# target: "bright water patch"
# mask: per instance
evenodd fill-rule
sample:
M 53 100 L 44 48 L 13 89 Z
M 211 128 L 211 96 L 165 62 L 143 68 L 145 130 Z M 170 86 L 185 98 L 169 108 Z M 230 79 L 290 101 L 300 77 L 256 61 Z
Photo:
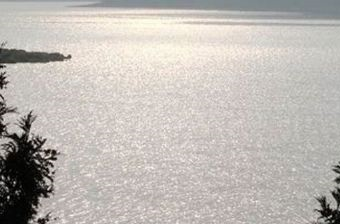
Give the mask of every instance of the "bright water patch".
M 35 131 L 49 138 L 49 143 L 63 152 L 59 162 L 55 197 L 43 203 L 45 208 L 60 217 L 60 223 L 101 223 L 159 223 L 302 224 L 313 218 L 313 210 L 317 204 L 312 197 L 328 192 L 332 175 L 329 168 L 339 160 L 340 132 L 340 58 L 339 21 L 320 20 L 267 18 L 239 15 L 230 12 L 166 11 L 63 8 L 53 6 L 38 8 L 31 5 L 28 10 L 6 9 L 1 2 L 1 38 L 9 41 L 9 46 L 31 50 L 56 51 L 73 55 L 72 61 L 59 63 L 14 65 L 8 66 L 11 84 L 7 93 L 9 100 L 24 112 L 33 109 L 39 116 Z

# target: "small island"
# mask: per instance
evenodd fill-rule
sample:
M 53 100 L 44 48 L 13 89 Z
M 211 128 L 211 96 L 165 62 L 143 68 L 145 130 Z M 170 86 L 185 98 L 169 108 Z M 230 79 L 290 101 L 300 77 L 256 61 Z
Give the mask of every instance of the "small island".
M 33 52 L 28 52 L 23 50 L 11 49 L 1 49 L 0 52 L 0 63 L 4 64 L 23 63 L 45 63 L 59 61 L 63 61 L 68 60 L 72 58 L 71 54 L 66 56 L 65 55 L 58 53 Z

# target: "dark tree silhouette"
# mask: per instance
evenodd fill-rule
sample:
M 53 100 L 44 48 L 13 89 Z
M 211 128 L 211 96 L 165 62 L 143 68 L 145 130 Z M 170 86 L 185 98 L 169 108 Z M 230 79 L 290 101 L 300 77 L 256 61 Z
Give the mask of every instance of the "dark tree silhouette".
M 27 224 L 33 222 L 40 224 L 46 224 L 51 218 L 49 214 L 42 218 L 38 219 L 36 218 L 40 204 L 40 199 L 50 197 L 53 192 L 53 183 L 55 170 L 54 163 L 57 159 L 59 153 L 53 149 L 47 149 L 44 147 L 46 139 L 31 133 L 32 125 L 36 118 L 32 112 L 20 119 L 18 125 L 21 130 L 17 133 L 10 133 L 7 129 L 8 124 L 5 123 L 4 118 L 6 114 L 15 112 L 15 108 L 8 107 L 3 96 L 0 93 L 0 136 L 2 144 L 0 147 L 0 224 Z M 0 64 L 0 90 L 5 89 L 8 83 L 6 73 L 3 71 L 6 66 Z
M 333 171 L 337 174 L 339 175 L 334 181 L 338 186 L 332 191 L 331 192 L 333 198 L 336 206 L 332 206 L 325 196 L 318 197 L 317 199 L 319 203 L 320 207 L 320 208 L 315 210 L 321 215 L 316 223 L 317 224 L 340 224 L 340 163 L 339 164 L 333 167 Z

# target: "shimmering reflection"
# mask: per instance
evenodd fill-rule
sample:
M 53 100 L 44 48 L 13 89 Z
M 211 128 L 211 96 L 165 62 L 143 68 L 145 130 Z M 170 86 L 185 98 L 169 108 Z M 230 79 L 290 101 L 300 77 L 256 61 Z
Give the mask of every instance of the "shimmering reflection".
M 262 26 L 263 21 L 251 19 L 252 25 L 218 24 L 200 25 L 212 21 L 236 22 L 235 15 L 212 12 L 186 12 L 142 11 L 71 9 L 55 10 L 8 11 L 1 15 L 2 38 L 9 40 L 10 46 L 36 50 L 59 51 L 74 55 L 70 62 L 60 63 L 9 66 L 11 85 L 8 93 L 10 100 L 24 112 L 32 109 L 41 116 L 36 125 L 36 131 L 48 137 L 50 145 L 58 147 L 63 153 L 59 165 L 56 196 L 43 204 L 61 218 L 59 223 L 98 223 L 102 224 L 121 223 L 159 223 L 302 224 L 311 219 L 316 204 L 312 197 L 329 189 L 327 185 L 331 179 L 330 166 L 339 160 L 340 132 L 340 105 L 339 28 L 335 26 L 298 26 L 288 23 L 325 24 L 337 25 L 337 21 L 279 20 L 264 20 L 286 25 Z

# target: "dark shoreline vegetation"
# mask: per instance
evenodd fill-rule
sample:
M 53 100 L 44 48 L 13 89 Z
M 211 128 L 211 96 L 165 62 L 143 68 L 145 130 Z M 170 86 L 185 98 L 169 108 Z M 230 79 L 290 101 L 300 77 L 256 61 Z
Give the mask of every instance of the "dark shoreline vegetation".
M 69 60 L 73 57 L 70 55 L 66 56 L 60 53 L 55 53 L 35 52 L 28 52 L 23 50 L 11 49 L 3 49 L 1 50 L 0 59 L 0 63 L 4 64 L 25 63 L 44 63 Z
M 45 224 L 52 220 L 57 220 L 51 217 L 50 212 L 46 215 L 40 216 L 39 211 L 41 204 L 41 199 L 51 197 L 54 192 L 55 163 L 59 154 L 57 150 L 46 148 L 46 139 L 38 135 L 32 134 L 32 126 L 37 117 L 31 112 L 21 118 L 18 123 L 19 131 L 12 132 L 8 130 L 8 126 L 14 126 L 6 121 L 6 115 L 18 112 L 15 107 L 8 106 L 2 92 L 6 87 L 8 83 L 7 74 L 4 70 L 5 66 L 0 62 L 0 136 L 1 140 L 0 149 L 0 224 Z M 0 44 L 0 55 L 7 51 L 1 49 L 5 44 Z
M 321 196 L 316 198 L 319 203 L 319 209 L 315 209 L 316 212 L 320 215 L 318 219 L 315 223 L 311 223 L 314 224 L 340 224 L 340 163 L 339 161 L 338 165 L 335 165 L 332 170 L 338 175 L 334 180 L 337 186 L 331 191 L 330 192 L 332 196 L 332 199 L 330 200 L 325 196 Z M 336 202 L 334 206 L 331 201 Z

